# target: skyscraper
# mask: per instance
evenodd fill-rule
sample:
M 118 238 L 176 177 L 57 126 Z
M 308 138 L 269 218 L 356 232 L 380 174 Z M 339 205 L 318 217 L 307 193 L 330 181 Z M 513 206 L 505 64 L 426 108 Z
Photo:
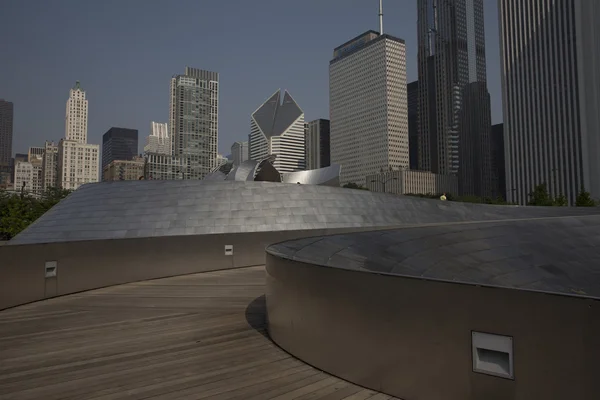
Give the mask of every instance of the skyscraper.
M 500 14 L 506 179 L 507 201 L 525 204 L 536 185 L 546 183 L 551 196 L 565 195 L 570 204 L 574 203 L 578 192 L 584 187 L 595 199 L 600 197 L 600 45 L 599 35 L 600 2 L 592 0 L 532 0 L 528 1 L 509 0 L 498 2 Z
M 249 159 L 248 146 L 248 141 L 242 142 L 235 142 L 231 147 L 231 153 L 234 165 L 239 165 L 245 161 Z
M 129 161 L 138 155 L 138 131 L 134 129 L 112 127 L 103 135 L 102 148 L 102 170 L 113 161 L 118 160 L 125 161 Z
M 306 139 L 306 169 L 316 169 L 330 166 L 330 121 L 325 119 L 319 119 L 308 122 L 306 125 L 305 131 Z
M 43 185 L 43 189 L 46 190 L 52 187 L 56 187 L 57 185 L 58 146 L 54 142 L 50 142 L 46 141 L 45 146 L 42 165 Z
M 177 156 L 173 155 L 173 146 L 172 139 L 169 134 L 167 123 L 163 123 L 151 122 L 151 133 L 148 137 L 144 151 L 144 175 L 145 179 L 158 180 L 166 180 L 185 179 L 188 169 L 188 161 L 182 156 Z
M 341 184 L 352 182 L 365 186 L 366 175 L 378 173 L 381 169 L 409 168 L 409 152 L 406 69 L 406 53 L 404 40 L 385 34 L 381 35 L 374 31 L 368 31 L 334 49 L 329 69 L 330 103 L 330 131 L 331 163 L 341 165 Z
M 492 163 L 494 198 L 501 198 L 506 199 L 506 185 L 505 162 L 505 157 L 504 134 L 503 124 L 492 125 L 491 132 Z
M 44 189 L 43 184 L 44 180 L 43 171 L 43 159 L 45 151 L 45 148 L 39 147 L 30 147 L 28 153 L 28 162 L 32 167 L 30 179 L 31 183 L 31 192 L 40 195 Z
M 79 81 L 76 81 L 75 86 L 70 91 L 70 95 L 66 105 L 65 126 L 65 140 L 72 141 L 82 144 L 87 143 L 88 101 L 86 98 L 86 92 L 82 89 Z
M 217 157 L 218 139 L 219 74 L 215 72 L 186 67 L 184 75 L 175 75 L 171 81 L 170 118 L 169 125 L 173 147 L 173 156 L 182 157 L 186 160 L 182 165 L 186 165 L 186 170 L 182 172 L 184 179 L 202 179 L 215 165 Z
M 0 168 L 10 168 L 11 164 L 12 150 L 13 126 L 13 114 L 14 112 L 13 103 L 0 99 Z
M 171 140 L 168 133 L 168 128 L 166 123 L 151 122 L 151 132 L 147 139 L 146 144 L 144 148 L 144 153 L 152 153 L 170 155 L 172 154 L 171 144 Z
M 419 139 L 418 122 L 418 101 L 419 97 L 418 84 L 418 80 L 407 84 L 407 98 L 408 120 L 409 144 L 409 152 L 410 170 L 418 170 Z
M 279 89 L 268 98 L 251 116 L 251 131 L 249 141 L 249 158 L 253 160 L 259 160 L 270 155 L 276 155 L 274 166 L 281 173 L 305 170 L 304 112 L 286 90 L 281 104 L 281 90 Z
M 88 102 L 85 91 L 84 92 L 78 80 L 75 85 L 70 91 L 70 95 L 66 105 L 65 130 L 65 138 L 60 140 L 58 152 L 58 172 L 57 185 L 62 188 L 67 189 L 76 189 L 85 183 L 98 182 L 99 154 L 99 146 L 87 143 Z
M 491 111 L 486 81 L 485 46 L 483 0 L 418 0 L 418 55 L 419 89 L 419 168 L 441 174 L 458 174 L 461 194 L 489 196 L 491 191 L 490 148 Z

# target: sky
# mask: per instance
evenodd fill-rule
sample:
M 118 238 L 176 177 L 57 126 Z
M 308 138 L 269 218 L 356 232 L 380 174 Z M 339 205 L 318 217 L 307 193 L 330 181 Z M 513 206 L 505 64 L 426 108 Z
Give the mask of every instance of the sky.
M 0 98 L 13 102 L 15 110 L 13 152 L 26 153 L 29 146 L 43 146 L 45 140 L 59 141 L 64 135 L 65 106 L 71 86 L 79 79 L 89 101 L 88 143 L 100 144 L 102 136 L 112 126 L 138 129 L 140 152 L 150 131 L 150 121 L 168 122 L 170 77 L 183 73 L 187 66 L 215 71 L 220 73 L 219 152 L 227 156 L 234 141 L 246 140 L 250 129 L 250 115 L 278 88 L 287 89 L 304 111 L 306 121 L 329 117 L 328 69 L 334 48 L 370 29 L 379 30 L 378 0 L 0 0 Z M 406 40 L 408 83 L 417 79 L 417 0 L 384 0 L 384 32 Z M 497 0 L 484 0 L 488 88 L 491 94 L 493 123 L 502 122 Z

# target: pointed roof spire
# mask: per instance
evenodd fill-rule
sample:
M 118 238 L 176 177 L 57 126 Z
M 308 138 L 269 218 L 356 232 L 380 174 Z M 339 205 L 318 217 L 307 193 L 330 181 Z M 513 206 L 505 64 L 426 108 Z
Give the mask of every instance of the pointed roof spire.
M 73 86 L 73 90 L 81 90 L 82 92 L 81 84 L 80 86 L 80 81 L 77 80 L 74 87 Z
M 380 31 L 380 35 L 382 35 L 384 34 L 383 29 L 383 8 L 382 1 L 384 0 L 380 0 L 379 9 L 379 17 Z

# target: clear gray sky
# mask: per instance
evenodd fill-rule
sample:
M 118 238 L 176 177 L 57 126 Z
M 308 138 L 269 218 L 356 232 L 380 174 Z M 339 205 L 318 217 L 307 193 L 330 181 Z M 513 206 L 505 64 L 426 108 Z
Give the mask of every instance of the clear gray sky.
M 88 142 L 100 144 L 102 135 L 113 126 L 139 129 L 141 149 L 148 134 L 151 121 L 168 122 L 169 84 L 172 75 L 184 73 L 185 65 L 220 72 L 220 104 L 219 151 L 226 155 L 234 141 L 248 139 L 251 113 L 278 88 L 288 89 L 305 112 L 305 119 L 328 118 L 328 65 L 334 47 L 370 29 L 378 30 L 378 0 L 0 0 L 0 98 L 14 102 L 15 114 L 13 152 L 25 152 L 31 146 L 43 145 L 44 140 L 58 140 L 64 136 L 65 103 L 70 89 L 76 80 L 80 80 L 89 101 Z M 407 41 L 408 82 L 417 79 L 416 0 L 384 0 L 384 31 Z M 494 123 L 502 121 L 498 32 L 496 0 L 484 0 L 486 9 L 487 69 L 489 89 L 492 97 L 492 118 Z

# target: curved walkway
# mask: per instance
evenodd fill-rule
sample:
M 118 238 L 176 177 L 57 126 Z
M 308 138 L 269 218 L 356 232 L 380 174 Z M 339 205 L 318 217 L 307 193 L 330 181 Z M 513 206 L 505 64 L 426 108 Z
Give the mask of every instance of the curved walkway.
M 392 397 L 367 390 L 321 372 L 292 357 L 276 346 L 266 337 L 264 299 L 265 272 L 263 266 L 242 269 L 196 274 L 116 286 L 34 303 L 0 312 L 0 396 L 3 400 L 24 399 L 170 399 L 310 399 L 383 400 Z

